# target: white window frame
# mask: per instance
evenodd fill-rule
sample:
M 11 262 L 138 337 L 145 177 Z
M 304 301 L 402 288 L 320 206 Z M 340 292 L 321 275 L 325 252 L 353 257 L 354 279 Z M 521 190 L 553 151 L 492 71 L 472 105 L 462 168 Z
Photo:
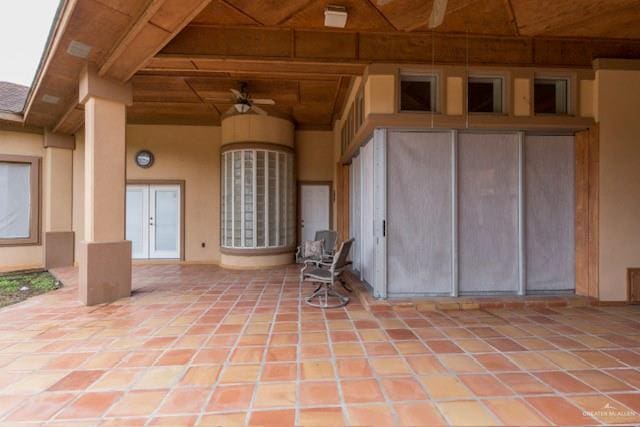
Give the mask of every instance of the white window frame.
M 572 94 L 572 79 L 568 76 L 540 75 L 534 76 L 532 88 L 533 92 L 532 104 L 534 115 L 545 116 L 568 116 L 573 114 L 571 98 Z M 540 82 L 547 84 L 555 83 L 556 87 L 556 113 L 539 113 L 535 111 L 535 85 Z M 565 107 L 564 112 L 558 112 L 558 101 L 557 84 L 561 81 L 565 82 L 565 95 L 564 99 Z

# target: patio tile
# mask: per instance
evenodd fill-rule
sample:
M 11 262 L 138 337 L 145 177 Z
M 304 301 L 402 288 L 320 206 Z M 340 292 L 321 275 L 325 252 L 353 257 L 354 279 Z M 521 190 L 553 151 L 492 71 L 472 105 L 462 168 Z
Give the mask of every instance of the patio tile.
M 464 398 L 473 397 L 473 394 L 464 386 L 462 382 L 458 380 L 456 376 L 450 375 L 432 375 L 428 376 L 420 377 L 420 379 L 430 397 L 437 400 L 442 399 Z
M 34 422 L 47 420 L 73 399 L 75 395 L 71 393 L 43 393 L 27 401 L 17 409 L 10 414 L 6 419 L 8 421 L 25 421 Z
M 504 425 L 511 426 L 538 426 L 547 425 L 550 423 L 544 419 L 531 407 L 525 402 L 519 399 L 490 399 L 484 401 L 485 405 L 491 410 Z
M 347 424 L 355 426 L 391 426 L 395 425 L 393 417 L 389 409 L 386 405 L 367 405 L 365 406 L 349 406 L 347 410 L 350 422 Z
M 48 389 L 51 391 L 78 390 L 83 390 L 87 388 L 103 375 L 105 371 L 99 370 L 89 370 L 87 371 L 73 371 L 53 385 Z
M 412 378 L 406 377 L 408 378 L 385 378 L 380 381 L 387 397 L 393 401 L 425 400 L 427 396 L 418 382 Z
M 369 363 L 375 373 L 382 376 L 395 375 L 405 375 L 410 373 L 410 370 L 408 366 L 405 362 L 403 358 L 370 358 Z
M 580 371 L 569 371 L 570 374 L 576 377 L 583 382 L 599 391 L 605 392 L 624 391 L 629 391 L 634 390 L 632 387 L 617 379 L 598 370 L 582 370 Z
M 636 307 L 542 308 L 509 308 L 490 311 L 418 311 L 408 308 L 366 310 L 355 298 L 346 308 L 324 311 L 300 305 L 296 268 L 286 268 L 257 271 L 226 271 L 215 266 L 134 266 L 134 287 L 145 286 L 145 291 L 115 303 L 88 309 L 75 302 L 75 269 L 66 269 L 63 290 L 32 298 L 28 310 L 18 305 L 0 311 L 0 423 L 10 424 L 22 419 L 55 426 L 116 425 L 242 425 L 267 422 L 277 425 L 348 425 L 359 424 L 394 425 L 489 424 L 528 425 L 638 422 L 634 413 L 615 418 L 596 413 L 600 404 L 640 413 L 640 334 L 635 326 L 640 322 L 640 311 Z M 595 411 L 597 420 L 582 416 L 582 411 Z
M 199 422 L 196 425 L 204 427 L 217 426 L 233 426 L 231 427 L 240 426 L 245 426 L 246 412 L 238 412 L 236 413 L 227 413 L 209 414 L 203 415 Z
M 296 402 L 296 384 L 293 382 L 289 382 L 285 383 L 274 383 L 258 384 L 254 404 L 255 408 L 273 407 L 294 406 Z
M 461 375 L 459 378 L 472 392 L 481 397 L 498 396 L 508 396 L 514 393 L 491 375 Z
M 220 375 L 220 383 L 232 383 L 249 382 L 253 382 L 257 380 L 260 369 L 260 365 L 229 365 L 222 369 L 222 373 Z
M 312 380 L 331 379 L 335 377 L 333 366 L 329 361 L 306 361 L 301 363 L 302 379 L 305 380 Z
M 295 411 L 292 409 L 288 410 L 255 411 L 251 413 L 249 420 L 249 426 L 262 426 L 266 427 L 270 426 L 279 427 L 293 426 L 295 423 Z
M 208 397 L 210 390 L 209 388 L 177 388 L 172 390 L 167 396 L 158 410 L 158 414 L 169 414 L 200 413 L 201 409 Z
M 163 367 L 155 367 L 149 368 L 141 374 L 141 378 L 133 385 L 133 389 L 151 389 L 168 388 L 172 386 L 182 374 L 185 368 L 181 366 L 165 366 Z
M 266 363 L 263 368 L 260 379 L 262 381 L 289 381 L 296 380 L 297 376 L 297 365 L 294 363 Z
M 324 381 L 322 382 L 302 382 L 300 385 L 300 393 L 299 400 L 302 405 L 311 405 L 315 406 L 322 405 L 333 405 L 340 404 L 340 400 L 336 381 Z
M 582 411 L 561 397 L 529 397 L 525 400 L 546 417 L 553 423 L 557 425 L 578 425 L 599 424 L 591 417 L 583 415 Z
M 181 349 L 177 350 L 170 350 L 164 353 L 155 363 L 155 365 L 163 366 L 172 365 L 183 365 L 188 363 L 193 356 L 195 352 L 189 349 Z
M 373 374 L 368 362 L 367 359 L 362 359 L 358 358 L 350 359 L 341 359 L 336 362 L 338 371 L 338 375 L 343 378 L 371 377 Z
M 151 391 L 141 390 L 127 392 L 107 413 L 108 416 L 146 416 L 152 413 L 159 405 L 167 393 L 167 390 L 155 390 Z
M 253 396 L 255 386 L 252 384 L 248 385 L 240 385 L 220 386 L 216 387 L 206 407 L 206 411 L 210 412 L 233 409 L 245 409 L 249 407 Z
M 341 426 L 346 426 L 341 407 L 320 407 L 318 408 L 304 408 L 300 410 L 299 417 L 299 425 L 312 427 Z
M 377 382 L 372 379 L 368 379 L 364 380 L 354 380 L 342 381 L 341 384 L 344 400 L 347 403 L 361 403 L 380 402 L 384 401 L 384 398 Z
M 399 419 L 400 423 L 407 426 L 436 426 L 447 425 L 447 423 L 432 403 L 426 402 L 422 403 L 396 403 L 394 407 Z
M 452 401 L 450 402 L 442 402 L 436 403 L 440 410 L 445 416 L 451 424 L 458 426 L 476 426 L 495 425 L 496 421 L 492 414 L 478 402 L 474 401 Z
M 543 372 L 535 373 L 534 375 L 555 389 L 563 393 L 585 393 L 594 391 L 592 388 L 564 372 L 556 371 L 551 371 L 549 372 Z
M 100 417 L 122 394 L 121 392 L 90 392 L 82 395 L 75 401 L 56 416 L 56 419 L 96 418 Z

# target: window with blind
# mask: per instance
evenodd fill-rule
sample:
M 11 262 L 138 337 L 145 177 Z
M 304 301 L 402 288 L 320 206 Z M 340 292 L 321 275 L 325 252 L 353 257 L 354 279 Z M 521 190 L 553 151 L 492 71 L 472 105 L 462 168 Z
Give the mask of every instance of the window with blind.
M 39 189 L 39 158 L 27 156 L 7 155 L 0 155 L 0 245 L 35 244 L 39 243 L 39 205 L 38 201 Z
M 222 169 L 223 175 L 222 192 L 222 247 L 237 249 L 283 248 L 292 247 L 295 239 L 295 183 L 293 159 L 293 153 L 266 149 L 239 149 L 226 151 L 222 155 Z

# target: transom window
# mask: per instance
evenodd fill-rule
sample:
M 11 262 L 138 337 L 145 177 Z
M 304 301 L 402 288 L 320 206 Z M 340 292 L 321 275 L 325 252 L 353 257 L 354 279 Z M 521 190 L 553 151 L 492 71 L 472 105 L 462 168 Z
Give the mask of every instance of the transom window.
M 294 245 L 295 233 L 295 198 L 293 153 L 266 149 L 239 149 L 223 152 L 222 157 L 223 183 L 222 188 L 222 246 L 226 248 L 250 249 L 267 248 L 286 248 Z
M 425 111 L 430 112 L 438 110 L 436 105 L 437 99 L 436 95 L 437 91 L 437 78 L 433 75 L 401 75 L 400 80 L 400 111 Z
M 468 111 L 471 113 L 503 113 L 503 79 L 498 77 L 468 77 Z
M 0 245 L 38 244 L 39 240 L 39 204 L 38 200 L 39 194 L 39 158 L 26 156 L 0 155 Z
M 534 108 L 535 114 L 568 114 L 568 79 L 536 78 L 534 84 Z

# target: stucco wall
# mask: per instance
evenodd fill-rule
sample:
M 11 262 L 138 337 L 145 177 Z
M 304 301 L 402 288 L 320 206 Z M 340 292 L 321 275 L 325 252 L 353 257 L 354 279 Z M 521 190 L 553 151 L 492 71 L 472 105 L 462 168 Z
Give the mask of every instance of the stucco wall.
M 43 221 L 43 204 L 41 196 L 40 203 L 41 207 L 40 212 L 40 244 L 36 245 L 12 246 L 0 246 L 0 271 L 6 271 L 29 268 L 38 268 L 43 266 L 43 242 L 42 231 L 44 226 Z M 43 135 L 23 132 L 16 132 L 0 130 L 0 154 L 20 155 L 41 157 L 41 188 L 45 187 L 44 179 L 46 175 L 45 170 L 43 139 Z
M 297 179 L 300 181 L 332 181 L 334 172 L 334 135 L 332 131 L 296 131 L 295 136 L 296 162 L 297 168 Z
M 600 220 L 599 224 L 600 242 L 599 266 L 600 300 L 627 300 L 626 268 L 640 267 L 640 121 L 638 115 L 640 104 L 640 70 L 635 70 L 598 70 L 596 74 L 596 104 L 597 120 L 600 124 Z

